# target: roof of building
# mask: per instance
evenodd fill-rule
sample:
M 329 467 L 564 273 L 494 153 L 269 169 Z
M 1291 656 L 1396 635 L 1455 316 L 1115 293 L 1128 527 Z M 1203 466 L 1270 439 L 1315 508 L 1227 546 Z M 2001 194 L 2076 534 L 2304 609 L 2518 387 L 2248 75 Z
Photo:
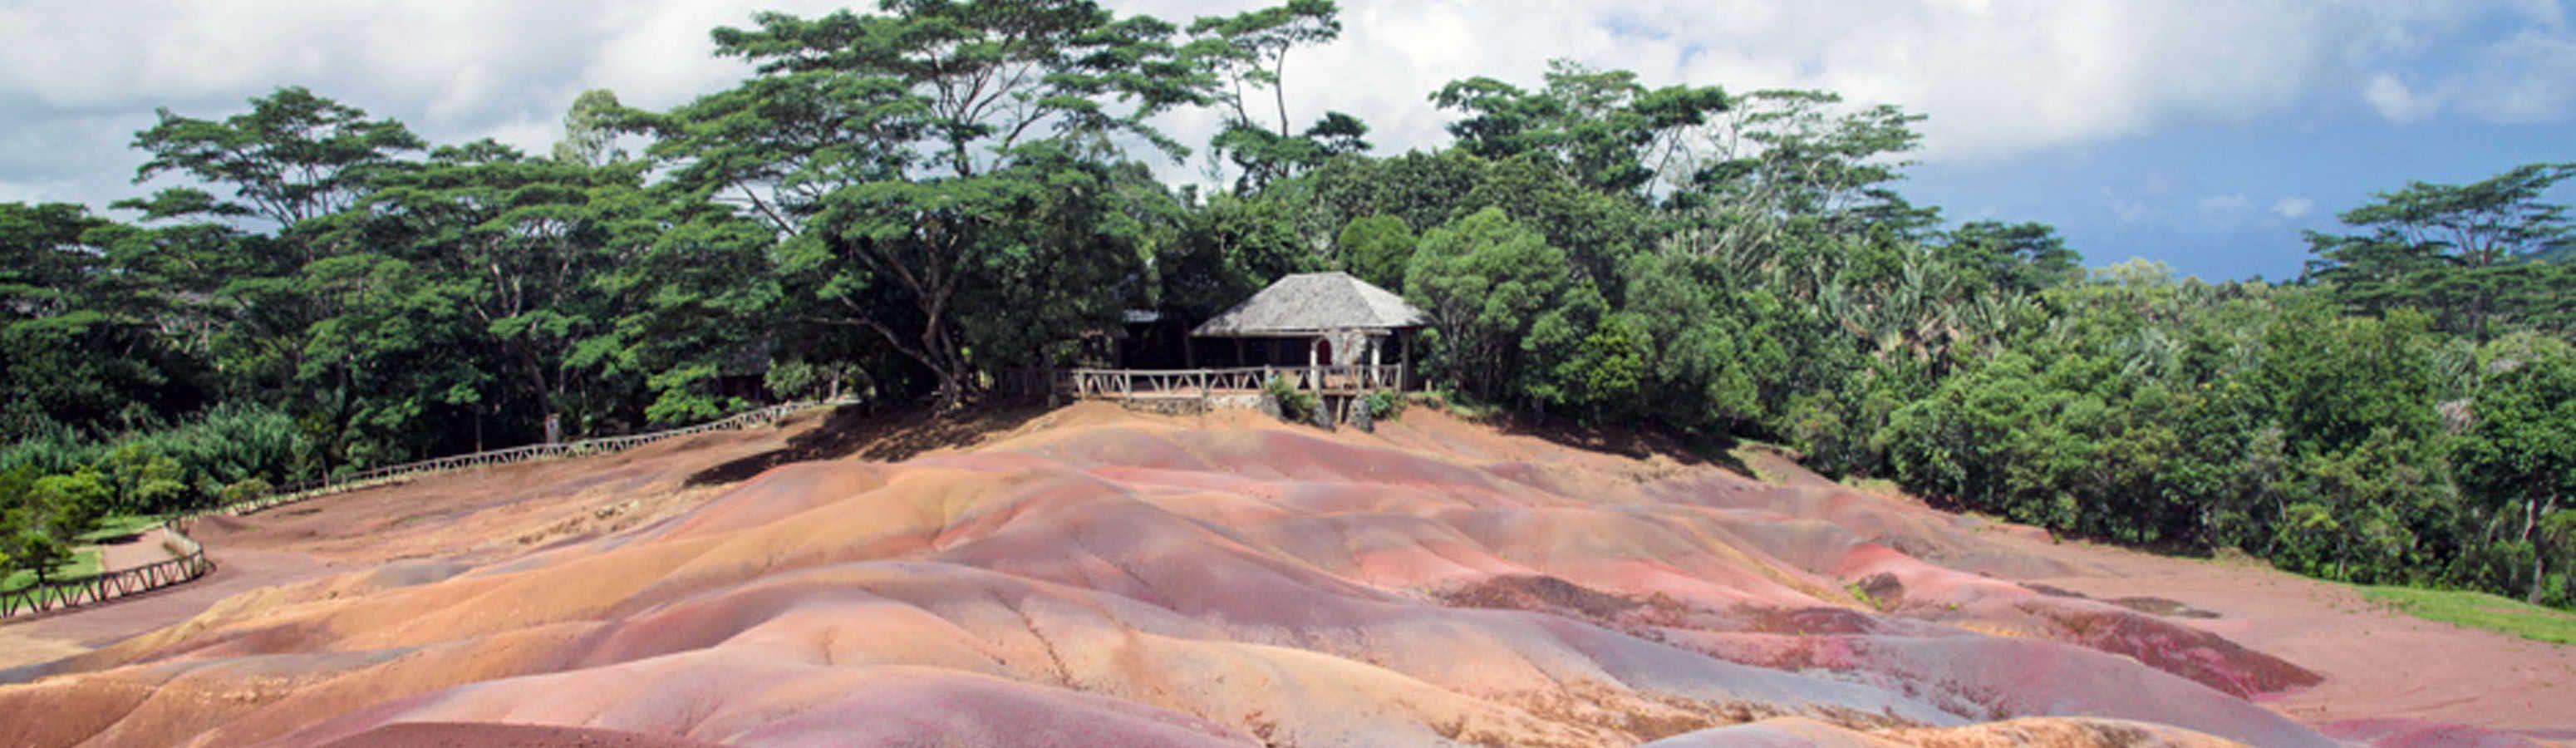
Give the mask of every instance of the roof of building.
M 1428 315 L 1393 293 L 1342 272 L 1293 274 L 1282 278 L 1245 301 L 1200 325 L 1191 335 L 1202 337 L 1263 337 L 1305 335 L 1348 330 L 1389 330 L 1422 326 L 1428 322 Z

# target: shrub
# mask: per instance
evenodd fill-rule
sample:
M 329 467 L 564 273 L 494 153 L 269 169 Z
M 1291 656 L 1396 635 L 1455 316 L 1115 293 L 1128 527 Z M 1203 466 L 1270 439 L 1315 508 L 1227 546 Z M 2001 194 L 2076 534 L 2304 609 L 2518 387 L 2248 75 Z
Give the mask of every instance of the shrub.
M 1310 420 L 1320 406 L 1319 400 L 1313 393 L 1297 390 L 1283 378 L 1274 376 L 1265 383 L 1263 392 L 1279 405 L 1281 418 L 1293 422 L 1305 422 Z
M 1403 394 L 1392 392 L 1380 391 L 1370 393 L 1366 396 L 1365 403 L 1368 413 L 1373 420 L 1398 420 L 1407 404 Z
M 0 538 L 8 546 L 5 555 L 10 569 L 31 572 L 40 586 L 53 578 L 53 570 L 72 558 L 71 548 L 54 535 L 37 528 L 20 528 L 13 537 Z
M 267 497 L 273 490 L 273 486 L 267 481 L 257 477 L 251 477 L 226 485 L 220 492 L 218 502 L 220 506 L 230 506 Z

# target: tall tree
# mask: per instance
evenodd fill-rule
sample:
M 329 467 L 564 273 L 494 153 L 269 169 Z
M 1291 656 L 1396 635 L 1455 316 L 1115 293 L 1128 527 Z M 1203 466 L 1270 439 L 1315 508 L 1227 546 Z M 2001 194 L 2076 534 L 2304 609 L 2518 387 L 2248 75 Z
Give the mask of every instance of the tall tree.
M 577 96 L 563 117 L 564 138 L 553 145 L 552 154 L 557 161 L 588 166 L 602 166 L 626 160 L 628 154 L 616 146 L 617 124 L 624 109 L 613 92 L 607 89 L 591 89 Z
M 249 101 L 251 110 L 216 121 L 191 118 L 162 108 L 155 125 L 137 133 L 132 145 L 151 156 L 137 171 L 137 184 L 173 172 L 199 184 L 166 188 L 147 199 L 120 202 L 119 206 L 140 209 L 151 219 L 184 217 L 243 218 L 265 221 L 281 229 L 353 207 L 367 192 L 367 180 L 375 173 L 396 165 L 401 155 L 421 150 L 425 145 L 402 124 L 388 119 L 369 119 L 363 110 L 317 95 L 302 87 L 290 86 Z M 230 190 L 228 197 L 208 192 L 209 188 Z M 304 260 L 315 259 L 314 249 L 307 247 Z
M 1294 131 L 1286 97 L 1285 72 L 1289 53 L 1297 47 L 1321 44 L 1337 39 L 1342 28 L 1333 0 L 1290 0 L 1282 5 L 1255 9 L 1232 16 L 1202 16 L 1188 27 L 1194 38 L 1185 52 L 1202 60 L 1228 84 L 1211 91 L 1227 112 L 1224 128 L 1210 142 L 1215 153 L 1232 161 L 1242 171 L 1236 183 L 1238 193 L 1254 191 L 1271 182 L 1315 166 L 1336 155 L 1362 152 L 1371 147 L 1364 139 L 1368 127 L 1357 118 L 1343 112 L 1329 112 L 1302 132 Z M 1251 98 L 1267 87 L 1276 110 L 1275 132 L 1252 113 Z
M 487 413 L 502 417 L 514 409 L 521 416 L 508 422 L 517 438 L 533 438 L 544 419 L 572 410 L 571 433 L 583 433 L 609 406 L 580 398 L 599 369 L 573 364 L 576 347 L 606 331 L 622 308 L 593 281 L 633 251 L 634 239 L 617 235 L 617 226 L 641 209 L 641 163 L 594 167 L 582 160 L 531 158 L 491 140 L 437 149 L 422 167 L 387 177 L 369 201 L 368 241 L 414 263 L 417 271 L 459 285 L 462 313 L 499 356 L 481 368 L 502 386 L 480 398 Z
M 151 274 L 113 244 L 133 228 L 112 223 L 76 205 L 0 203 L 0 440 L 13 440 L 58 423 L 93 436 L 161 423 L 166 414 L 197 409 L 205 396 L 201 362 L 174 344 L 162 326 L 173 317 L 174 296 L 150 281 Z
M 1115 159 L 1114 138 L 1137 138 L 1176 155 L 1183 150 L 1148 124 L 1147 119 L 1174 106 L 1205 102 L 1211 77 L 1171 43 L 1175 27 L 1147 16 L 1119 16 L 1083 0 L 886 0 L 879 15 L 838 12 L 810 20 L 773 12 L 758 15 L 756 28 L 715 31 L 718 54 L 753 62 L 758 74 L 743 84 L 642 123 L 661 132 L 653 154 L 674 166 L 675 179 L 709 198 L 738 199 L 782 238 L 779 266 L 795 293 L 813 301 L 810 319 L 867 330 L 933 375 L 938 403 L 952 406 L 978 385 L 961 324 L 986 311 L 959 304 L 974 289 L 1045 253 L 1094 251 L 1094 246 L 1026 243 L 1019 222 L 1039 210 L 1061 168 L 1096 175 L 1100 163 Z M 1115 289 L 1090 286 L 1062 293 L 1107 293 Z
M 1669 86 L 1649 89 L 1630 70 L 1599 71 L 1567 60 L 1551 60 L 1543 88 L 1533 92 L 1493 78 L 1479 77 L 1450 82 L 1430 97 L 1438 107 L 1460 112 L 1461 118 L 1447 126 L 1460 148 L 1489 159 L 1510 159 L 1527 154 L 1544 158 L 1589 187 L 1607 192 L 1642 195 L 1665 169 L 1682 156 L 1692 133 L 1729 107 L 1729 97 L 1718 87 Z
M 1924 117 L 1884 105 L 1843 112 L 1841 97 L 1821 91 L 1761 90 L 1734 99 L 1732 108 L 1709 127 L 1704 139 L 1681 151 L 1671 172 L 1682 184 L 1673 200 L 1682 224 L 1671 240 L 1678 250 L 1721 257 L 1738 273 L 1770 272 L 1832 259 L 1795 251 L 1817 245 L 1820 238 L 1885 234 L 1879 238 L 1913 239 L 1936 221 L 1930 211 L 1913 206 L 1893 189 L 1921 138 L 1913 126 Z
M 2374 311 L 2407 304 L 2440 311 L 2444 325 L 2484 342 L 2498 333 L 2497 323 L 2518 324 L 2552 309 L 2544 304 L 2563 298 L 2564 276 L 2529 261 L 2576 239 L 2576 224 L 2565 206 L 2544 199 L 2550 188 L 2576 175 L 2576 163 L 2534 163 L 2465 186 L 2412 181 L 2405 189 L 2375 194 L 2372 202 L 2339 215 L 2356 234 L 2311 233 L 2310 279 L 2336 284 L 2339 296 L 2356 308 Z

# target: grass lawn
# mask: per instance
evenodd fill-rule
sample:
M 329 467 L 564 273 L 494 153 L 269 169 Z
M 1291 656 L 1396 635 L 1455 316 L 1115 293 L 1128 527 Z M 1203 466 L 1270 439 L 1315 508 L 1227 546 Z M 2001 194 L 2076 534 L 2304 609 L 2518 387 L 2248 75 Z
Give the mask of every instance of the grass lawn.
M 94 529 L 75 538 L 77 543 L 90 544 L 98 543 L 108 539 L 138 534 L 158 524 L 162 519 L 157 515 L 110 515 L 99 520 Z
M 2421 618 L 2490 630 L 2530 639 L 2565 644 L 2576 643 L 2576 613 L 2527 604 L 2521 601 L 2481 592 L 2449 591 L 2387 586 L 2356 586 L 2371 601 Z
M 83 548 L 77 551 L 69 563 L 56 568 L 52 578 L 59 579 L 96 573 L 100 570 L 100 554 L 96 548 Z M 8 573 L 4 578 L 0 578 L 0 592 L 11 592 L 33 585 L 36 581 L 33 572 L 21 570 Z

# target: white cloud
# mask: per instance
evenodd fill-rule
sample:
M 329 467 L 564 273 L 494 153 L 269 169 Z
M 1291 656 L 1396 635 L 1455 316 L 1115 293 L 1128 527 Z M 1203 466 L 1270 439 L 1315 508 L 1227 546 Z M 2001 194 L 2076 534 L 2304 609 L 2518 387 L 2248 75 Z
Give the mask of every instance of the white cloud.
M 2444 96 L 2437 92 L 2418 92 L 2392 74 L 2383 72 L 2374 76 L 2362 91 L 2362 96 L 2383 118 L 2401 123 L 2418 121 L 2429 117 L 2440 109 Z
M 2302 196 L 2292 196 L 2280 199 L 2271 206 L 2270 211 L 2276 215 L 2286 219 L 2295 220 L 2303 218 L 2312 213 L 2317 205 L 2313 199 Z
M 2485 49 L 2476 68 L 2462 76 L 2459 84 L 2465 93 L 2459 106 L 2489 121 L 2516 123 L 2565 120 L 2576 114 L 2576 37 L 2545 35 L 2534 30 L 2526 30 Z
M 1533 85 L 1550 57 L 1636 70 L 1652 83 L 1716 84 L 1738 92 L 1767 87 L 1824 87 L 1864 103 L 1892 103 L 1927 114 L 1925 161 L 1969 161 L 2008 157 L 2116 140 L 2191 121 L 2243 122 L 2293 109 L 2310 93 L 2358 91 L 2385 115 L 2410 119 L 2455 109 L 2506 122 L 2564 117 L 2576 96 L 2576 50 L 2556 0 L 2254 0 L 2207 2 L 2168 0 L 1857 0 L 1824 4 L 1799 0 L 1345 0 L 1343 40 L 1292 57 L 1287 84 L 1297 120 L 1340 109 L 1365 119 L 1382 151 L 1442 145 L 1449 115 L 1428 105 L 1427 94 L 1448 80 L 1482 74 Z M 291 82 L 404 121 L 436 141 L 492 136 L 534 151 L 547 146 L 558 114 L 581 89 L 608 87 L 634 106 L 669 107 L 742 76 L 739 62 L 709 58 L 711 27 L 746 24 L 756 8 L 810 14 L 845 5 L 847 0 L 301 0 L 0 2 L 0 112 L 15 128 L 61 133 L 65 118 L 145 118 L 156 105 L 208 116 L 239 110 L 242 100 Z M 129 174 L 93 175 L 102 161 L 132 168 L 122 126 L 112 137 L 0 138 L 0 177 L 23 183 L 79 176 L 107 191 Z M 1110 0 L 1113 6 L 1179 20 L 1254 6 L 1252 1 Z M 2483 49 L 2476 64 L 2436 75 L 2417 70 L 2417 57 L 2453 48 Z M 1209 112 L 1182 112 L 1164 124 L 1185 142 L 1202 142 L 1216 120 Z M 2498 41 L 2459 40 L 2500 13 L 2522 30 Z

